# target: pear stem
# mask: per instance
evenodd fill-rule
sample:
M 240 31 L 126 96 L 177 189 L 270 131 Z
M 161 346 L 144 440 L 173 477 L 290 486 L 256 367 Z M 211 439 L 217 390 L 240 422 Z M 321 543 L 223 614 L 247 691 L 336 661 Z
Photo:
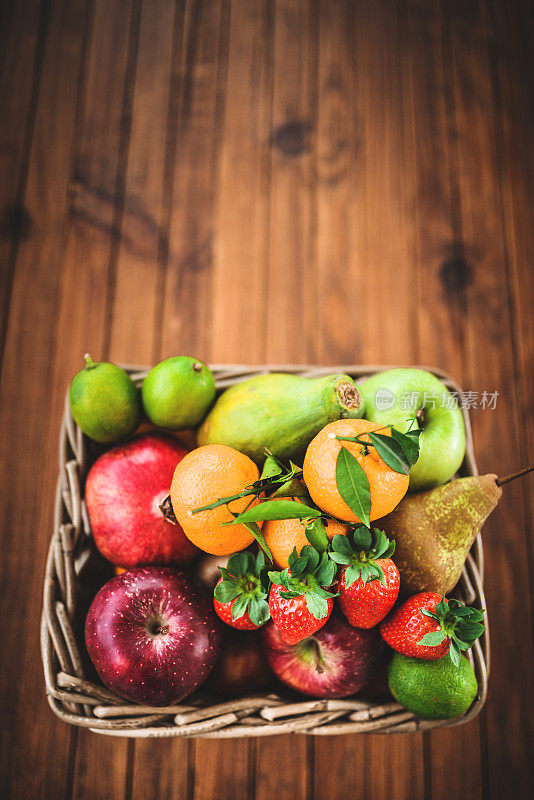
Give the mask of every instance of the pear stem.
M 522 476 L 534 470 L 534 465 L 531 465 L 520 470 L 516 472 L 502 478 L 497 478 L 496 482 L 497 486 L 501 486 L 516 479 L 517 478 Z

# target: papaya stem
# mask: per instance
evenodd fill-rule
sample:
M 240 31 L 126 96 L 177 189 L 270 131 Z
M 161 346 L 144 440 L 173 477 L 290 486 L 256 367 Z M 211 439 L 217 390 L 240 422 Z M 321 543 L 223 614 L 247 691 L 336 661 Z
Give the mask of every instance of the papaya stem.
M 497 478 L 496 483 L 497 486 L 501 486 L 518 478 L 534 470 L 534 465 L 531 465 L 520 470 L 516 472 L 506 476 L 502 478 Z

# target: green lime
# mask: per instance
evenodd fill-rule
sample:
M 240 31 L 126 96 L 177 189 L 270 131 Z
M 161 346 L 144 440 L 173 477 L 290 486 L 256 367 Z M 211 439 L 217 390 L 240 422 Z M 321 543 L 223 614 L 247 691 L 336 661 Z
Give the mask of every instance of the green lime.
M 211 370 L 200 360 L 187 356 L 175 356 L 161 362 L 151 369 L 144 380 L 142 387 L 142 401 L 147 416 L 154 424 L 172 430 L 181 430 L 193 427 L 203 420 L 215 397 L 215 382 Z
M 417 715 L 428 718 L 445 719 L 456 717 L 464 713 L 471 705 L 477 694 L 478 686 L 473 668 L 465 656 L 461 657 L 459 666 L 455 667 L 449 655 L 435 661 L 406 657 L 396 652 L 389 666 L 389 688 L 396 700 L 408 710 Z
M 72 416 L 83 432 L 96 441 L 101 442 L 112 442 L 122 439 L 134 432 L 139 425 L 141 414 L 139 399 L 135 384 L 124 370 L 116 365 L 105 362 L 93 362 L 90 356 L 86 355 L 86 365 L 73 379 L 69 394 L 69 402 Z

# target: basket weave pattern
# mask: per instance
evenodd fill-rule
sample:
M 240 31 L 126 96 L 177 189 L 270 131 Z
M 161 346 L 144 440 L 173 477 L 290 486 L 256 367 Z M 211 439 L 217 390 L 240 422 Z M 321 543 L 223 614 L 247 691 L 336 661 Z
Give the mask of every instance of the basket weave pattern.
M 489 639 L 487 630 L 468 653 L 478 679 L 479 693 L 471 707 L 462 717 L 451 720 L 430 720 L 417 717 L 394 702 L 382 704 L 357 697 L 339 700 L 288 700 L 277 694 L 258 694 L 221 703 L 200 691 L 176 706 L 157 708 L 130 703 L 86 678 L 81 655 L 84 650 L 83 635 L 74 632 L 84 629 L 76 615 L 78 597 L 84 581 L 84 571 L 94 552 L 89 522 L 83 497 L 83 487 L 88 467 L 87 441 L 73 420 L 67 403 L 61 428 L 59 455 L 60 467 L 55 497 L 54 526 L 46 567 L 41 625 L 41 647 L 48 703 L 57 716 L 67 722 L 109 735 L 135 737 L 230 737 L 304 733 L 318 735 L 370 732 L 377 733 L 415 732 L 464 723 L 478 714 L 485 702 L 489 664 Z M 345 373 L 358 380 L 389 367 L 368 366 L 314 367 L 275 365 L 252 367 L 224 365 L 212 367 L 218 390 L 251 377 L 273 371 L 316 377 L 336 373 Z M 472 547 L 454 595 L 465 602 L 484 609 L 482 544 L 480 534 Z M 468 413 L 463 409 L 468 444 L 461 474 L 477 475 Z M 451 391 L 461 392 L 460 388 L 444 373 L 431 369 Z M 128 371 L 139 386 L 146 374 L 147 369 L 129 367 Z

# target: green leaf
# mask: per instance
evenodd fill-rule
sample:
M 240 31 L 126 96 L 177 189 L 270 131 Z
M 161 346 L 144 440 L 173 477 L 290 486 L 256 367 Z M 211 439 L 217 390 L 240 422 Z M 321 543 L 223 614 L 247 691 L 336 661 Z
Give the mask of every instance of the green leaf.
M 221 566 L 218 567 L 218 568 L 224 580 L 228 580 L 230 581 L 234 580 L 234 576 L 230 574 L 226 568 Z
M 277 489 L 269 496 L 272 498 L 300 497 L 309 501 L 309 496 L 305 487 L 301 480 L 297 478 L 290 478 L 279 485 Z
M 395 541 L 388 538 L 384 532 L 377 529 L 373 530 L 374 536 L 374 543 L 370 552 L 371 558 L 378 559 L 380 558 L 385 559 L 390 558 L 393 554 L 395 550 Z
M 421 609 L 421 613 L 426 616 L 435 620 L 439 622 L 439 619 L 437 615 L 433 612 L 427 609 Z
M 239 586 L 234 582 L 224 580 L 217 584 L 214 589 L 214 597 L 221 603 L 226 603 L 235 599 L 240 593 Z
M 291 571 L 291 576 L 295 577 L 302 574 L 307 569 L 308 563 L 307 555 L 303 555 L 296 558 L 295 560 L 289 559 L 289 564 Z
M 335 534 L 332 540 L 332 546 L 334 551 L 341 554 L 345 555 L 351 559 L 354 554 L 349 540 L 347 536 L 340 534 Z
M 232 606 L 232 620 L 234 621 L 240 618 L 244 615 L 247 610 L 250 598 L 244 595 L 239 595 L 235 600 Z
M 265 556 L 264 551 L 260 549 L 257 554 L 255 562 L 255 571 L 258 576 L 261 572 L 261 571 L 265 566 Z
M 252 571 L 253 567 L 251 563 L 251 554 L 247 551 L 234 553 L 229 559 L 227 563 L 227 568 L 230 573 L 236 577 L 244 575 Z
M 273 558 L 264 536 L 259 526 L 254 522 L 249 523 L 243 523 L 248 531 L 253 535 L 259 546 L 266 556 L 267 556 L 271 563 L 273 562 Z
M 287 590 L 289 591 L 279 591 L 280 598 L 281 597 L 285 599 L 293 599 L 302 596 L 295 592 L 291 591 Z
M 353 512 L 366 526 L 370 527 L 369 515 L 371 508 L 371 496 L 369 482 L 363 469 L 354 456 L 350 453 L 346 447 L 342 446 L 336 461 L 336 481 L 338 490 L 342 498 Z
M 450 647 L 449 651 L 450 657 L 454 665 L 458 668 L 460 664 L 461 654 L 460 650 L 458 646 L 454 640 L 451 640 Z
M 363 550 L 367 555 L 372 543 L 372 538 L 371 531 L 366 526 L 362 525 L 354 529 L 353 537 L 354 545 L 357 551 L 360 552 Z
M 319 553 L 324 552 L 328 549 L 329 541 L 325 527 L 320 519 L 316 519 L 306 525 L 305 536 L 310 543 Z
M 472 643 L 458 640 L 454 635 L 450 637 L 452 641 L 453 638 L 458 647 L 461 651 L 467 651 L 472 645 Z
M 410 464 L 399 442 L 391 436 L 369 432 L 369 437 L 376 450 L 384 462 L 393 470 L 398 473 L 408 475 L 410 471 Z
M 300 555 L 301 557 L 305 557 L 307 560 L 307 570 L 313 573 L 319 564 L 320 560 L 320 556 L 318 552 L 312 546 L 308 545 L 304 545 L 301 550 Z
M 386 581 L 384 573 L 382 567 L 376 563 L 372 563 L 370 566 L 371 580 L 378 580 L 384 585 L 386 585 Z
M 423 637 L 417 644 L 421 645 L 434 647 L 442 643 L 446 636 L 445 632 L 441 630 L 437 631 L 433 631 L 426 634 Z
M 283 468 L 279 461 L 271 454 L 266 457 L 261 475 L 261 479 L 270 478 L 283 474 Z
M 414 431 L 404 434 L 394 428 L 391 428 L 391 437 L 398 442 L 401 447 L 408 462 L 411 468 L 416 463 L 419 457 L 420 449 L 419 440 L 420 430 Z
M 226 524 L 241 524 L 263 520 L 268 520 L 303 519 L 320 517 L 322 512 L 297 501 L 287 500 L 267 500 L 256 505 L 239 515 L 231 522 Z
M 272 583 L 278 585 L 284 585 L 284 577 L 283 572 L 287 571 L 285 569 L 282 573 L 281 571 L 268 571 L 268 576 Z
M 447 614 L 448 610 L 448 604 L 444 595 L 435 607 L 434 611 L 438 617 L 443 617 Z
M 315 577 L 320 586 L 330 586 L 334 579 L 337 570 L 335 564 L 327 558 L 319 567 L 316 572 Z
M 351 563 L 352 557 L 348 556 L 343 553 L 339 553 L 335 551 L 331 551 L 329 554 L 330 559 L 337 564 L 343 565 L 347 565 Z
M 347 588 L 351 586 L 354 582 L 360 578 L 361 572 L 361 564 L 359 563 L 349 565 L 345 571 L 345 584 Z
M 367 563 L 363 563 L 361 567 L 361 578 L 363 583 L 367 583 L 371 580 L 369 564 Z
M 484 633 L 485 630 L 485 626 L 478 622 L 466 622 L 462 621 L 457 624 L 456 632 L 460 639 L 464 641 L 470 641 L 472 642 Z
M 250 601 L 248 611 L 250 619 L 255 625 L 259 627 L 266 623 L 270 617 L 270 612 L 268 603 L 263 599 L 253 598 Z
M 317 593 L 311 590 L 306 593 L 306 604 L 309 612 L 317 619 L 324 619 L 328 614 L 328 601 Z
M 319 596 L 325 598 L 333 598 L 338 596 L 340 593 L 328 591 L 323 587 L 319 586 L 313 589 L 313 592 Z

